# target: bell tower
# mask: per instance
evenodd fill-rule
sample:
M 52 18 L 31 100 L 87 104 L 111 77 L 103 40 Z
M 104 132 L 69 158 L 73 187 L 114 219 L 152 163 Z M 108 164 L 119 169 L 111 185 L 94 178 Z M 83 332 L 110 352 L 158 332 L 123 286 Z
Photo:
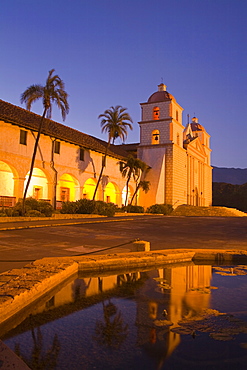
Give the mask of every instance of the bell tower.
M 171 94 L 167 92 L 166 87 L 162 82 L 158 87 L 158 91 L 151 95 L 146 103 L 141 103 L 142 115 L 140 123 L 139 121 L 140 129 L 140 145 L 159 145 L 171 143 L 175 143 L 182 147 L 183 145 L 183 132 L 184 128 L 182 124 L 182 114 L 183 108 L 179 105 Z
M 141 121 L 139 122 L 140 130 L 140 143 L 138 147 L 138 157 L 150 166 L 151 168 L 147 175 L 146 180 L 150 181 L 150 190 L 147 197 L 143 197 L 143 202 L 145 206 L 157 203 L 168 203 L 173 204 L 175 201 L 173 191 L 172 184 L 174 173 L 173 167 L 174 157 L 174 152 L 176 157 L 180 155 L 178 152 L 184 155 L 183 142 L 183 133 L 184 127 L 182 124 L 182 116 L 183 108 L 177 103 L 175 98 L 168 92 L 165 85 L 162 83 L 158 85 L 158 91 L 154 92 L 145 103 L 141 103 Z M 169 174 L 169 182 L 168 179 L 168 172 Z

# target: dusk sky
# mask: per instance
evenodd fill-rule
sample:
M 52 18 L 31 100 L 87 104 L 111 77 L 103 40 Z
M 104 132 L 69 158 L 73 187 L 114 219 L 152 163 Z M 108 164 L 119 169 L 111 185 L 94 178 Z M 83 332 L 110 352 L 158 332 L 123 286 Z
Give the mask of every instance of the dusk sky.
M 187 124 L 187 113 L 191 117 L 196 116 L 211 136 L 212 165 L 222 167 L 247 168 L 247 0 L 45 0 L 0 0 L 0 99 L 25 108 L 20 102 L 20 95 L 29 85 L 37 83 L 44 84 L 49 71 L 53 68 L 65 83 L 65 88 L 69 95 L 70 112 L 63 124 L 107 141 L 107 136 L 101 133 L 99 115 L 111 106 L 120 105 L 126 107 L 134 122 L 133 131 L 129 133 L 127 143 L 139 142 L 140 103 L 145 102 L 161 82 L 167 85 L 167 89 L 184 109 L 183 124 Z M 63 123 L 61 116 L 54 106 L 52 119 Z M 35 113 L 42 114 L 42 103 L 35 103 L 32 109 Z

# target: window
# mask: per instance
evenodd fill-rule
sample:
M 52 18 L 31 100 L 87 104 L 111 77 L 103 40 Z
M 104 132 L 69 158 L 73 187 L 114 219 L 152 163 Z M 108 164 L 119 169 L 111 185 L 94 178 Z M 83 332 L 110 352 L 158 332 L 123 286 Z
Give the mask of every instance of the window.
M 42 198 L 42 187 L 35 186 L 33 189 L 33 195 L 34 199 L 35 199 L 37 200 Z
M 84 149 L 82 148 L 80 148 L 79 153 L 79 157 L 80 161 L 84 161 Z
M 153 119 L 155 120 L 159 120 L 160 118 L 160 108 L 158 107 L 154 107 L 153 110 Z
M 69 201 L 70 195 L 70 189 L 65 187 L 61 187 L 60 192 L 61 190 L 60 194 L 61 200 L 62 202 L 66 202 Z
M 23 130 L 20 130 L 20 144 L 25 145 L 27 145 L 27 131 Z
M 159 144 L 160 142 L 160 135 L 159 130 L 153 130 L 152 133 L 152 144 Z
M 176 119 L 178 122 L 178 111 L 176 109 Z
M 55 143 L 54 148 L 54 153 L 59 154 L 60 154 L 60 142 L 59 141 L 55 141 L 54 145 Z

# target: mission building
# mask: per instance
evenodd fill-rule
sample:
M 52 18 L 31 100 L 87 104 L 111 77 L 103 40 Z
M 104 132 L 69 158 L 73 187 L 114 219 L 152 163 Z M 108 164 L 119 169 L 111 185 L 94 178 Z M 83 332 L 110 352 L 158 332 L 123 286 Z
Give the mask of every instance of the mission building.
M 110 145 L 103 177 L 97 193 L 96 199 L 114 203 L 121 207 L 125 202 L 126 192 L 126 181 L 120 171 L 120 162 L 125 160 L 129 154 L 136 156 L 146 163 L 150 168 L 146 175 L 145 180 L 150 181 L 150 191 L 146 194 L 140 190 L 137 199 L 137 204 L 147 207 L 153 204 L 169 203 L 175 207 L 181 204 L 208 206 L 212 204 L 212 168 L 210 164 L 210 136 L 195 117 L 184 127 L 182 120 L 182 113 L 183 109 L 172 95 L 166 91 L 166 86 L 162 83 L 146 102 L 141 103 L 140 143 L 116 145 Z M 103 157 L 107 143 L 104 141 L 48 119 L 44 123 L 41 135 L 32 178 L 28 191 L 28 196 L 49 201 L 59 209 L 63 201 L 75 201 L 82 198 L 92 199 L 101 167 Z M 31 160 L 35 140 L 41 117 L 38 115 L 4 101 L 0 100 L 0 206 L 13 206 L 23 195 Z M 130 201 L 136 185 L 132 178 L 129 184 L 128 196 Z

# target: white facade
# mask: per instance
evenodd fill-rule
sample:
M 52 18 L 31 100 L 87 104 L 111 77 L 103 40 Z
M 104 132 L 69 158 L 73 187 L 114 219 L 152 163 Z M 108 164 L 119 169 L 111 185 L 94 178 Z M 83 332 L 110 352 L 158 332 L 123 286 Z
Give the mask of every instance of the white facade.
M 203 127 L 198 122 L 197 118 L 193 118 L 192 123 L 188 124 L 186 130 L 182 123 L 182 114 L 183 108 L 178 104 L 173 96 L 167 92 L 164 84 L 158 85 L 158 91 L 151 95 L 146 103 L 141 103 L 142 113 L 142 119 L 139 123 L 140 127 L 140 143 L 138 147 L 138 157 L 149 165 L 152 169 L 147 173 L 146 180 L 150 181 L 150 190 L 147 198 L 142 193 L 140 201 L 144 206 L 148 206 L 152 204 L 161 203 L 171 204 L 175 206 L 182 204 L 187 204 L 201 206 L 208 206 L 212 204 L 212 169 L 210 165 L 210 158 L 211 150 L 209 146 L 209 136 Z

